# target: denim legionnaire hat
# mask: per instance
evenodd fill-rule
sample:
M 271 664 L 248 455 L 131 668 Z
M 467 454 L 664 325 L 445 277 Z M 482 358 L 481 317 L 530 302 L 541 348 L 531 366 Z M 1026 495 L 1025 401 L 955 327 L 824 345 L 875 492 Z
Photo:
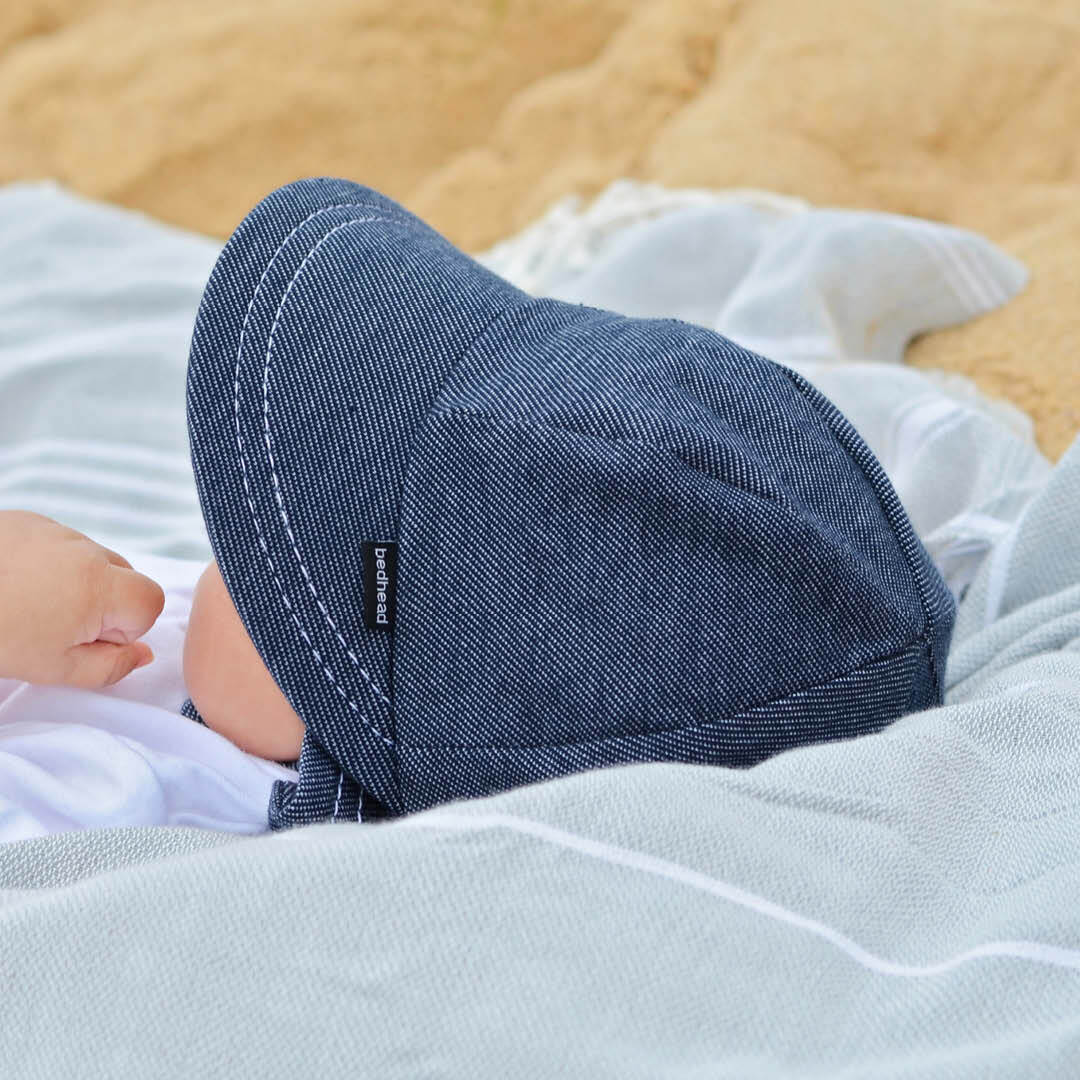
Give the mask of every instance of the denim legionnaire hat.
M 877 461 L 844 417 L 804 379 L 709 330 L 674 320 L 644 320 L 525 294 L 481 266 L 395 202 L 350 181 L 315 178 L 290 184 L 261 201 L 227 242 L 207 286 L 195 324 L 188 376 L 188 421 L 195 478 L 212 548 L 239 614 L 270 672 L 306 726 L 296 783 L 277 781 L 268 814 L 271 828 L 321 820 L 387 817 L 593 767 L 661 759 L 744 767 L 795 745 L 873 733 L 904 713 L 940 703 L 954 604 Z

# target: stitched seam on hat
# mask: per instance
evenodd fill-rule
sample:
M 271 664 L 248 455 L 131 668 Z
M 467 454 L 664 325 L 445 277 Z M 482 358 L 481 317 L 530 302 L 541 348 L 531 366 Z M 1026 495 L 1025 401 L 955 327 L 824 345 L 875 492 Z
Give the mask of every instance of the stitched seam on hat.
M 338 814 L 344 778 L 344 770 L 339 771 L 339 780 L 334 805 L 332 812 L 331 819 L 336 819 Z
M 303 259 L 287 286 L 275 313 L 268 340 L 264 366 L 263 389 L 263 407 L 264 437 L 278 510 L 295 557 L 309 589 L 326 621 L 349 658 L 379 698 L 389 707 L 391 703 L 383 691 L 374 682 L 348 645 L 317 591 L 301 554 L 294 536 L 281 492 L 281 487 L 272 450 L 269 419 L 268 388 L 270 366 L 274 339 L 284 307 L 292 289 L 310 258 L 332 236 L 343 229 L 359 223 L 386 219 L 369 217 L 351 219 L 334 227 L 324 234 Z
M 745 496 L 773 507 L 787 505 L 787 498 L 782 492 L 778 498 L 749 490 L 687 459 L 672 448 L 650 443 L 638 438 L 623 435 L 611 436 L 580 430 L 567 425 L 525 418 L 507 419 L 486 411 L 468 406 L 456 406 L 451 408 L 433 409 L 431 415 L 437 420 L 460 417 L 477 420 L 504 428 L 531 430 L 540 429 L 607 445 L 621 445 L 650 451 L 675 460 L 689 469 L 709 477 L 725 487 Z
M 385 745 L 393 746 L 393 742 L 365 715 L 337 681 L 302 625 L 285 590 L 267 546 L 251 494 L 246 465 L 246 458 L 240 427 L 239 381 L 244 341 L 252 310 L 268 274 L 281 251 L 302 226 L 320 214 L 348 206 L 350 204 L 336 204 L 313 212 L 291 230 L 278 246 L 268 262 L 249 301 L 238 341 L 234 383 L 234 415 L 241 470 L 247 500 L 259 542 L 283 601 L 305 643 L 339 695 L 345 700 L 360 719 Z M 350 651 L 350 656 L 373 692 L 389 705 L 385 695 L 374 683 L 366 671 Z M 324 239 L 337 229 L 366 219 L 352 218 L 324 235 L 305 257 L 304 263 Z
M 477 348 L 482 339 L 502 321 L 516 314 L 529 305 L 537 302 L 539 298 L 527 294 L 520 300 L 511 304 L 492 315 L 478 332 L 448 367 L 432 398 L 432 404 L 414 431 L 418 430 L 431 417 L 460 411 L 453 409 L 442 409 L 438 405 L 448 381 L 454 376 L 466 357 Z M 461 412 L 471 412 L 468 408 Z
M 271 264 L 275 256 L 288 242 L 297 231 L 314 218 L 337 209 L 354 209 L 369 210 L 377 214 L 386 216 L 391 219 L 405 221 L 411 216 L 403 209 L 399 212 L 391 208 L 372 203 L 362 202 L 350 202 L 346 201 L 321 207 L 310 213 L 295 226 L 285 238 L 271 258 Z M 243 222 L 230 236 L 222 249 L 223 253 L 236 244 L 245 232 L 245 223 Z
M 770 507 L 790 513 L 794 504 L 785 492 L 775 497 L 748 490 L 708 469 L 702 467 L 671 448 L 647 442 L 634 437 L 601 435 L 539 420 L 507 420 L 481 409 L 465 406 L 459 406 L 434 413 L 434 420 L 460 417 L 482 421 L 489 426 L 525 430 L 538 429 L 557 433 L 589 442 L 633 447 L 670 458 L 686 468 L 701 474 L 731 490 Z M 865 562 L 865 556 L 848 537 L 815 514 L 817 518 L 832 529 L 830 540 L 861 563 Z
M 775 365 L 782 372 L 838 440 L 853 464 L 865 478 L 873 491 L 879 506 L 895 535 L 896 525 L 878 490 L 878 486 L 856 458 L 845 439 L 841 437 L 833 417 L 819 406 L 807 391 L 807 387 L 820 397 L 850 428 L 859 437 L 853 426 L 834 405 L 801 376 L 782 365 Z M 896 537 L 897 545 L 908 567 L 923 611 L 926 637 L 928 641 L 928 659 L 936 690 L 944 685 L 939 675 L 934 654 L 938 628 L 932 616 L 928 596 L 919 573 L 905 547 Z M 908 520 L 907 528 L 918 543 L 918 538 Z M 894 490 L 894 496 L 903 513 L 903 508 Z M 882 474 L 891 487 L 891 482 L 881 468 Z
M 522 750 L 537 750 L 596 745 L 663 735 L 674 735 L 690 731 L 706 731 L 736 722 L 758 711 L 784 702 L 794 696 L 825 688 L 841 680 L 853 677 L 868 669 L 897 659 L 921 646 L 930 649 L 926 633 L 921 633 L 905 645 L 888 654 L 870 659 L 825 679 L 783 691 L 755 704 L 743 707 L 712 722 L 651 729 L 641 732 L 606 736 L 602 738 L 559 742 L 488 744 L 426 743 L 399 742 L 398 751 L 428 750 L 432 751 L 459 750 L 512 753 Z

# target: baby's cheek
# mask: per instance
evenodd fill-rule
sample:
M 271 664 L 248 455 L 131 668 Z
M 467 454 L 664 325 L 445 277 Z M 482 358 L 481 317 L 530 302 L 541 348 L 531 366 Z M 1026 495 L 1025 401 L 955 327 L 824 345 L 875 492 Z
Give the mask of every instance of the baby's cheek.
M 211 564 L 195 590 L 184 647 L 183 668 L 187 692 L 207 725 L 246 751 L 271 760 L 290 761 L 298 758 L 305 728 L 266 669 L 234 608 L 215 566 Z

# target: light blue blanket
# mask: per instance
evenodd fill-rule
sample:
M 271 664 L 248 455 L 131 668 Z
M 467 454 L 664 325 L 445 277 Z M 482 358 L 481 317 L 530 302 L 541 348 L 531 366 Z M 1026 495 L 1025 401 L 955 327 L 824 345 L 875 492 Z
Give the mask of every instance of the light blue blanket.
M 791 751 L 746 772 L 663 764 L 611 769 L 434 810 L 389 826 L 324 825 L 255 838 L 164 828 L 72 833 L 0 849 L 0 1057 L 8 1077 L 88 1076 L 293 1076 L 736 1077 L 1069 1076 L 1080 1049 L 1080 510 L 1079 442 L 1028 512 L 1005 563 L 986 561 L 962 607 L 947 707 L 904 718 L 878 736 Z M 997 603 L 1000 617 L 986 625 L 987 600 Z
M 875 737 L 794 750 L 746 771 L 662 764 L 610 769 L 445 807 L 392 824 L 319 826 L 252 838 L 168 827 L 67 833 L 0 847 L 0 1077 L 10 1078 L 205 1076 L 956 1077 L 1073 1075 L 1080 1055 L 1080 562 L 1080 445 L 1078 441 L 1014 528 L 983 562 L 960 607 L 945 707 L 905 718 Z

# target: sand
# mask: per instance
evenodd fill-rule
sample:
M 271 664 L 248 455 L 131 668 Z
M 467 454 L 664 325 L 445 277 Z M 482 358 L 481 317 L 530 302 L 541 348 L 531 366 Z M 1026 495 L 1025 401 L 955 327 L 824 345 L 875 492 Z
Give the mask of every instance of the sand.
M 674 185 L 765 187 L 827 205 L 875 208 L 919 215 L 979 230 L 1027 263 L 1033 274 L 1027 291 L 1004 308 L 964 327 L 927 335 L 908 349 L 911 363 L 969 373 L 988 392 L 1009 398 L 1034 416 L 1039 444 L 1051 458 L 1060 455 L 1080 427 L 1080 0 L 486 0 L 412 0 L 185 0 L 184 4 L 154 0 L 7 0 L 0 16 L 0 180 L 52 176 L 83 193 L 140 209 L 168 222 L 224 237 L 257 199 L 279 184 L 302 175 L 336 174 L 362 180 L 403 201 L 467 249 L 480 249 L 525 225 L 562 194 L 594 194 L 616 176 L 630 176 Z

